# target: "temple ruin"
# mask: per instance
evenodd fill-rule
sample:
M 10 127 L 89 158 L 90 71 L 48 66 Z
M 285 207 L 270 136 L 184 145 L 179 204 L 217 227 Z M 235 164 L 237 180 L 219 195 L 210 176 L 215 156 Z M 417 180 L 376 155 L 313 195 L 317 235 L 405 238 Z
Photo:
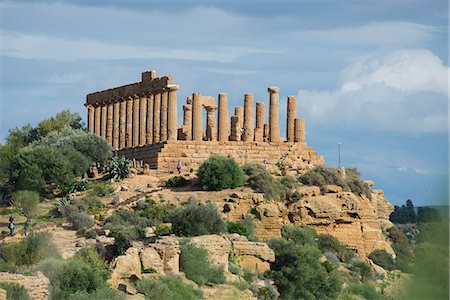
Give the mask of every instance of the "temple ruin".
M 216 154 L 232 157 L 239 163 L 257 163 L 272 166 L 281 160 L 292 168 L 303 169 L 324 164 L 323 157 L 305 144 L 305 119 L 296 117 L 296 96 L 287 96 L 286 141 L 280 137 L 279 118 L 279 87 L 268 87 L 269 99 L 268 123 L 266 120 L 265 102 L 255 102 L 253 94 L 244 94 L 244 106 L 235 106 L 233 115 L 229 117 L 228 98 L 226 93 L 219 93 L 216 101 L 214 97 L 202 95 L 197 91 L 187 98 L 183 108 L 183 125 L 177 125 L 177 91 L 180 87 L 173 83 L 173 76 L 156 77 L 156 71 L 143 72 L 141 81 L 123 86 L 88 94 L 85 105 L 88 110 L 88 131 L 106 139 L 120 155 L 149 164 L 150 168 L 165 171 L 174 171 L 179 160 L 185 168 L 194 170 L 211 155 Z M 202 118 L 206 110 L 206 123 Z

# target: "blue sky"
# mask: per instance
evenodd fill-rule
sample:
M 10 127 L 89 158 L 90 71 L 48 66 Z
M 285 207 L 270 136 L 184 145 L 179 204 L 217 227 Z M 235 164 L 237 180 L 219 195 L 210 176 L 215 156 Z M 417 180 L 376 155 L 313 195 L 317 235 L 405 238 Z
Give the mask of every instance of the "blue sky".
M 267 86 L 280 86 L 281 114 L 280 124 L 284 135 L 286 95 L 298 95 L 297 113 L 306 119 L 307 143 L 324 155 L 327 165 L 337 165 L 337 143 L 342 142 L 342 165 L 359 167 L 363 178 L 375 180 L 375 188 L 381 188 L 392 203 L 399 204 L 410 198 L 416 205 L 435 204 L 448 200 L 449 165 L 448 156 L 448 64 L 448 1 L 391 0 L 369 1 L 145 1 L 69 1 L 17 1 L 0 1 L 0 67 L 1 71 L 0 138 L 4 139 L 9 128 L 37 122 L 67 108 L 87 116 L 83 104 L 87 93 L 137 81 L 142 71 L 155 69 L 159 75 L 172 74 L 181 88 L 179 92 L 179 121 L 183 99 L 195 91 L 215 97 L 220 91 L 229 93 L 230 108 L 242 104 L 244 93 L 253 93 L 257 101 L 268 101 Z

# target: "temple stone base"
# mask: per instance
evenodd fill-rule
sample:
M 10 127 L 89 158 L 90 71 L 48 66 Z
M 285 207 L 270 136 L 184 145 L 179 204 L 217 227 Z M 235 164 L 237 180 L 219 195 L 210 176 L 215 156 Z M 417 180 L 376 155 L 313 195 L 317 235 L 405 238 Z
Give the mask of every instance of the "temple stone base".
M 260 142 L 230 142 L 208 141 L 167 141 L 163 142 L 119 150 L 118 155 L 122 156 L 149 164 L 151 169 L 156 169 L 160 171 L 175 171 L 178 161 L 182 162 L 184 171 L 189 170 L 195 170 L 207 159 L 212 155 L 220 155 L 234 158 L 239 164 L 252 163 L 262 164 L 266 163 L 268 167 L 273 167 L 278 161 L 283 160 L 290 167 L 298 169 L 309 169 L 316 166 L 321 166 L 325 163 L 323 157 L 319 155 L 310 147 L 303 143 L 290 143 L 282 142 L 278 143 Z

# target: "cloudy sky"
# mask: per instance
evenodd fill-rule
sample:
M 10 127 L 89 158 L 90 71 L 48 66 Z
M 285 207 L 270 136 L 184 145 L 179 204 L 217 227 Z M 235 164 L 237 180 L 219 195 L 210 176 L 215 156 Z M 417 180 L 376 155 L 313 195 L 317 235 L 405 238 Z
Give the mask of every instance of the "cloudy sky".
M 268 101 L 267 86 L 280 86 L 281 113 L 285 111 L 286 95 L 298 95 L 297 113 L 306 119 L 308 144 L 324 155 L 327 165 L 337 165 L 337 143 L 342 143 L 341 160 L 343 165 L 358 167 L 364 178 L 375 180 L 375 188 L 382 188 L 390 201 L 398 205 L 411 198 L 416 205 L 434 204 L 448 200 L 449 167 L 448 156 L 448 102 L 449 96 L 448 23 L 448 0 L 402 0 L 350 1 L 317 0 L 301 1 L 193 1 L 141 0 L 87 1 L 16 1 L 0 1 L 0 68 L 1 72 L 0 109 L 0 139 L 5 139 L 9 128 L 37 122 L 67 108 L 86 116 L 83 104 L 87 93 L 140 80 L 140 72 L 153 69 L 160 75 L 172 74 L 181 88 L 179 92 L 179 119 L 183 99 L 194 91 L 214 96 L 221 92 L 228 92 L 231 106 L 241 105 L 244 93 L 253 93 L 257 101 Z M 280 122 L 284 134 L 284 113 Z

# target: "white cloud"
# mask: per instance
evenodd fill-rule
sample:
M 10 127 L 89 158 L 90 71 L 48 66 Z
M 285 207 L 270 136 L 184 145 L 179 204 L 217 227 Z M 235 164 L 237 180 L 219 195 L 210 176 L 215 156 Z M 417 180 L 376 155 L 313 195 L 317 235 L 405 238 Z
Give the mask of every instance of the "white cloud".
M 448 84 L 449 68 L 443 64 L 439 58 L 429 51 L 424 49 L 415 49 L 411 50 L 399 50 L 380 57 L 369 57 L 361 60 L 345 69 L 338 80 L 341 84 L 335 90 L 319 91 L 299 90 L 299 97 L 302 102 L 303 112 L 310 123 L 327 126 L 334 126 L 338 128 L 345 128 L 366 129 L 372 131 L 387 131 L 413 133 L 436 132 L 444 132 L 448 130 Z

